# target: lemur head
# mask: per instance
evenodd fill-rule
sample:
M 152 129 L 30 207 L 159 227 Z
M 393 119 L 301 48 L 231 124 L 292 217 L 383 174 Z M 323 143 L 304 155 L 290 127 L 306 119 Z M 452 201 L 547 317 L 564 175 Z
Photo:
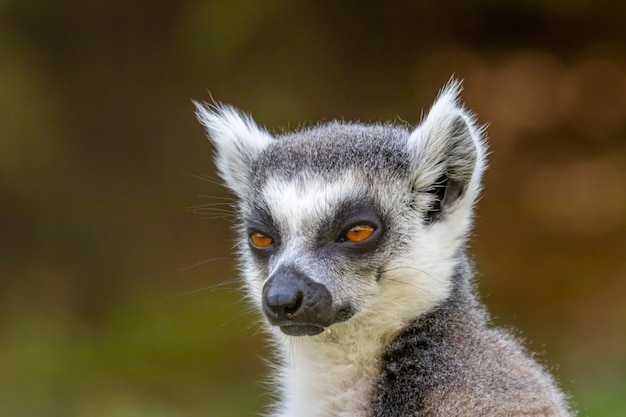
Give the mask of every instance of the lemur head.
M 216 164 L 220 175 L 237 197 L 240 219 L 238 230 L 242 268 L 250 297 L 260 307 L 270 324 L 292 336 L 316 336 L 331 326 L 338 332 L 357 326 L 399 327 L 445 299 L 451 290 L 453 269 L 458 261 L 471 225 L 473 205 L 479 192 L 481 176 L 485 166 L 485 145 L 473 118 L 459 103 L 459 83 L 452 81 L 445 87 L 423 121 L 414 129 L 391 125 L 332 122 L 276 137 L 256 125 L 251 118 L 228 106 L 196 104 L 197 114 L 216 149 Z

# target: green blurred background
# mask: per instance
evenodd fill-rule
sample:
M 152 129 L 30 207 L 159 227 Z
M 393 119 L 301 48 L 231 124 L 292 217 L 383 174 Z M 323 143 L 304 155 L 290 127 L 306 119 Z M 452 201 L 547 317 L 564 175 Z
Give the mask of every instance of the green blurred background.
M 191 99 L 218 99 L 251 112 L 260 124 L 276 130 L 332 118 L 417 122 L 452 73 L 465 80 L 464 101 L 487 124 L 492 152 L 471 249 L 478 267 L 481 293 L 499 325 L 516 327 L 572 396 L 582 416 L 626 416 L 626 2 L 577 0 L 337 2 L 325 0 L 105 1 L 0 0 L 0 415 L 4 417 L 142 417 L 246 416 L 258 414 L 270 399 L 262 384 L 270 354 L 249 307 L 241 300 L 231 255 L 232 235 L 223 203 L 228 194 L 216 183 L 209 144 L 194 118 Z

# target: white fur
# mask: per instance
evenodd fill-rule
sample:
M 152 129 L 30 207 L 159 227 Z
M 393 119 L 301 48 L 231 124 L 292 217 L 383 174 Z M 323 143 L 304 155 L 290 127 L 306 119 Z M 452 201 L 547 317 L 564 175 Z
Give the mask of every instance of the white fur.
M 246 194 L 248 183 L 246 176 L 249 164 L 274 138 L 265 130 L 257 126 L 255 122 L 248 116 L 239 112 L 233 107 L 221 105 L 210 105 L 194 102 L 196 109 L 196 115 L 201 124 L 205 127 L 207 134 L 217 149 L 215 162 L 221 176 L 229 187 L 240 197 Z

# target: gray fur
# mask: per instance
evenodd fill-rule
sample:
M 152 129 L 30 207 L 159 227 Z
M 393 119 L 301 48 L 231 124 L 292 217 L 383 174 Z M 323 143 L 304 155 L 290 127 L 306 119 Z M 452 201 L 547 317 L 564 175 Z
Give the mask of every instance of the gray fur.
M 570 416 L 565 399 L 552 379 L 509 333 L 489 328 L 489 317 L 473 293 L 472 272 L 465 254 L 465 242 L 471 229 L 473 208 L 481 187 L 480 182 L 485 166 L 486 145 L 473 117 L 458 101 L 459 83 L 453 82 L 446 86 L 424 120 L 414 129 L 393 125 L 332 122 L 275 137 L 229 106 L 197 105 L 197 114 L 216 148 L 216 165 L 227 186 L 237 195 L 240 220 L 238 227 L 241 267 L 250 300 L 268 317 L 267 331 L 272 337 L 279 363 L 275 378 L 279 399 L 271 416 L 278 417 L 505 416 Z M 365 225 L 374 231 L 366 240 L 357 242 L 345 240 L 349 229 Z M 272 243 L 258 247 L 251 238 L 259 233 Z
M 276 145 L 265 150 L 253 164 L 252 176 L 257 185 L 265 182 L 268 176 L 273 175 L 288 179 L 307 172 L 330 177 L 340 175 L 350 169 L 356 169 L 378 177 L 392 175 L 406 176 L 410 166 L 410 160 L 406 150 L 405 139 L 409 133 L 406 128 L 390 125 L 366 125 L 335 121 L 329 123 L 309 128 L 305 130 L 278 137 Z M 351 145 L 345 146 L 348 137 Z
M 552 378 L 530 356 L 511 335 L 500 329 L 489 328 L 489 315 L 476 300 L 471 282 L 472 271 L 466 261 L 459 264 L 454 277 L 455 287 L 450 297 L 435 309 L 407 326 L 387 348 L 382 359 L 382 374 L 377 382 L 372 404 L 371 417 L 426 416 L 569 416 L 564 396 L 557 388 Z

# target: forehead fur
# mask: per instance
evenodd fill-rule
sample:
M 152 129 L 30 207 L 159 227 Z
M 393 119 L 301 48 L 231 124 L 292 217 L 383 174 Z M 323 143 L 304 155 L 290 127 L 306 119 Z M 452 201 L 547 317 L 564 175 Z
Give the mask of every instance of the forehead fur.
M 343 216 L 354 210 L 361 211 L 363 207 L 377 206 L 374 196 L 370 193 L 361 178 L 352 171 L 347 171 L 342 175 L 330 180 L 319 178 L 314 178 L 302 181 L 297 178 L 293 180 L 285 180 L 280 177 L 270 177 L 261 190 L 261 197 L 254 200 L 255 208 L 270 215 L 273 222 L 283 234 L 295 233 L 313 239 L 321 224 Z
M 279 177 L 290 181 L 295 175 L 318 176 L 325 178 L 333 178 L 344 175 L 346 171 L 356 170 L 373 176 L 404 175 L 409 171 L 410 162 L 406 147 L 406 141 L 410 133 L 406 128 L 392 125 L 365 125 L 336 121 L 281 136 L 263 151 L 252 164 L 252 176 L 259 186 L 270 177 Z

